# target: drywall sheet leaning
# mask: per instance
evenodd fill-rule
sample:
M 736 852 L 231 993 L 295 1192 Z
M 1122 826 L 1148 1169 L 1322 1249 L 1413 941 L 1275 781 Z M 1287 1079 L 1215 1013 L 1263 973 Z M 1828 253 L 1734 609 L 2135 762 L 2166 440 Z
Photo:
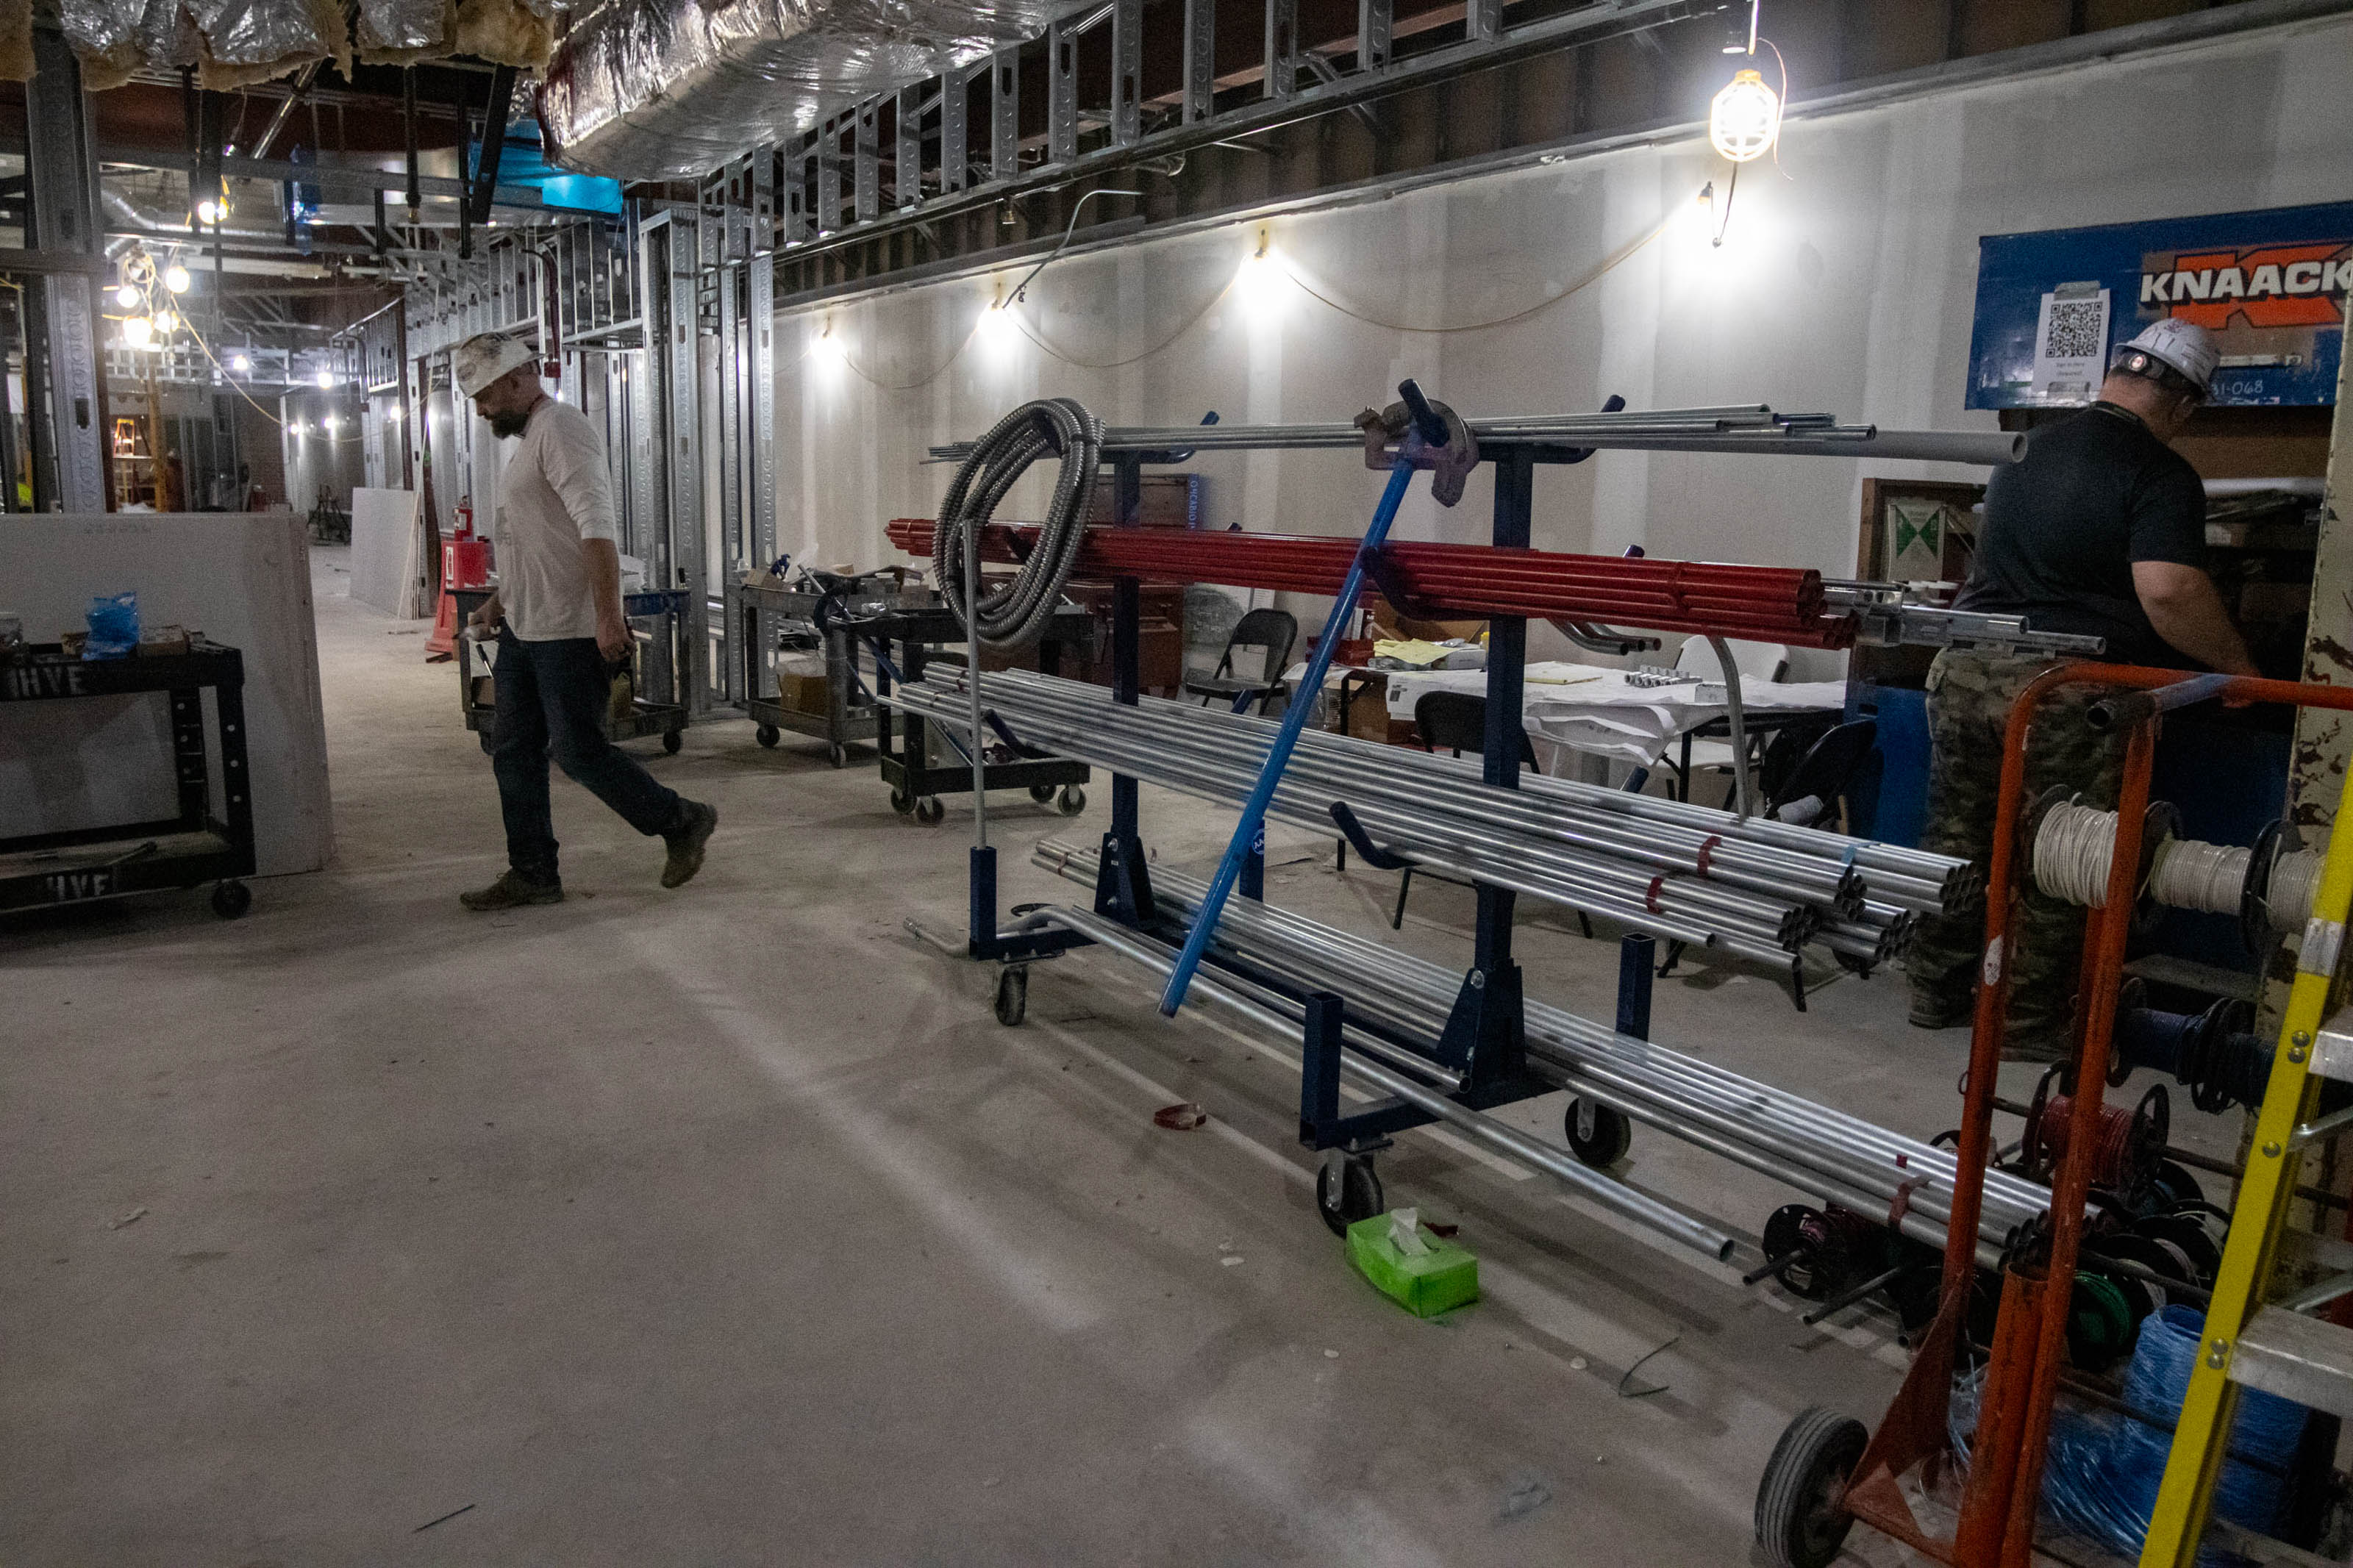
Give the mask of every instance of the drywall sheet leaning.
M 259 872 L 269 875 L 321 869 L 332 852 L 332 814 L 305 525 L 301 514 L 279 513 L 23 515 L 0 529 L 0 607 L 21 615 L 28 639 L 47 643 L 84 624 L 90 598 L 135 590 L 145 626 L 177 625 L 242 650 Z M 0 837 L 173 816 L 177 809 L 166 699 L 153 696 L 0 706 Z M 216 754 L 209 763 L 218 810 L 220 767 Z
M 362 488 L 353 490 L 350 597 L 396 618 L 417 619 L 427 614 L 423 584 L 422 538 L 417 495 L 411 490 Z

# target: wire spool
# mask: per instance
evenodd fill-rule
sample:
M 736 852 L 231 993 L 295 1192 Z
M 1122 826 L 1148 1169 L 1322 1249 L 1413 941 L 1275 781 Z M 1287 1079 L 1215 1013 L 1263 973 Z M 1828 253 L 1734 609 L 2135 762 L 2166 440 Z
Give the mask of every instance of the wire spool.
M 2116 814 L 2084 805 L 2062 786 L 2055 786 L 2038 800 L 2025 826 L 2031 848 L 2030 865 L 2036 885 L 2045 895 L 2079 907 L 2105 908 L 2116 840 Z M 2167 802 L 2151 802 L 2145 814 L 2140 846 L 2140 865 L 2133 885 L 2139 889 L 2147 889 L 2164 848 L 2176 841 L 2179 814 Z M 2237 886 L 2233 885 L 2232 910 L 2236 910 Z
M 959 468 L 942 505 L 940 523 L 934 532 L 934 582 L 951 609 L 982 646 L 999 649 L 1020 648 L 1037 641 L 1056 607 L 1082 543 L 1095 479 L 1102 462 L 1103 426 L 1075 399 L 1055 398 L 1034 401 L 1012 411 L 978 440 Z M 1004 496 L 1039 458 L 1051 453 L 1061 459 L 1054 493 L 1031 552 L 1012 578 L 968 607 L 965 603 L 968 548 L 974 548 Z
M 2084 1372 L 2105 1372 L 2129 1351 L 2146 1310 L 2136 1311 L 2136 1294 L 2124 1283 L 2090 1270 L 2078 1270 L 2071 1295 L 2066 1336 L 2069 1361 Z
M 1776 1276 L 1791 1293 L 1809 1300 L 1825 1300 L 1883 1270 L 1889 1232 L 1872 1220 L 1834 1205 L 1820 1211 L 1800 1203 L 1780 1206 L 1769 1216 L 1760 1239 L 1767 1258 L 1791 1259 Z
M 2169 1100 L 2162 1085 L 2152 1086 L 2132 1111 L 2106 1105 L 2100 1106 L 2094 1145 L 2091 1152 L 2091 1185 L 2129 1196 L 2141 1194 L 2155 1178 L 2169 1135 Z M 2067 1154 L 2073 1130 L 2073 1095 L 2052 1092 L 2059 1068 L 2045 1073 L 2031 1105 L 2021 1157 L 2028 1174 L 2046 1181 Z
M 2146 1006 L 2146 986 L 2137 979 L 2128 980 L 2119 992 L 2109 1079 L 2110 1085 L 2121 1084 L 2135 1067 L 2169 1073 L 2191 1092 L 2192 1104 L 2200 1111 L 2216 1114 L 2236 1104 L 2259 1105 L 2267 1086 L 2274 1050 L 2272 1043 L 2250 1033 L 2255 1016 L 2253 1005 L 2239 999 L 2221 999 L 2199 1014 L 2172 1013 Z

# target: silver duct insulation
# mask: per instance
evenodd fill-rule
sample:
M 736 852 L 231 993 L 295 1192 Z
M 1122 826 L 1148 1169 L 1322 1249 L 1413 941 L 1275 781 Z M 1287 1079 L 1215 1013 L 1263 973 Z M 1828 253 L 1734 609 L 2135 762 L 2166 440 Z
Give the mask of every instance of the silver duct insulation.
M 274 79 L 315 60 L 332 58 L 347 71 L 353 50 L 368 63 L 405 64 L 464 53 L 518 67 L 544 65 L 552 45 L 553 19 L 567 0 L 356 0 L 356 32 L 347 31 L 341 0 L 60 0 L 60 26 L 83 67 L 86 89 L 98 91 L 121 85 L 140 68 L 171 71 L 195 66 L 207 89 L 228 89 Z
M 979 59 L 998 47 L 1039 36 L 1065 0 L 607 0 L 578 16 L 549 64 L 540 98 L 542 123 L 565 166 L 624 180 L 698 176 L 766 142 L 779 142 L 857 102 Z

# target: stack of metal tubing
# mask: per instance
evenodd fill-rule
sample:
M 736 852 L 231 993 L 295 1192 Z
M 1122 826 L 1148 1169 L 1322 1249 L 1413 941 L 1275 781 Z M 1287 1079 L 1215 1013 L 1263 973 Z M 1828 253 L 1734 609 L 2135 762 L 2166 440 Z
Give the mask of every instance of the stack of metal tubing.
M 1909 1237 L 1941 1248 L 1946 1239 L 1956 1165 L 1952 1152 L 1531 999 L 1525 1005 L 1527 1064 L 1537 1078 L 1822 1200 L 1888 1221 Z M 1440 1035 L 1461 983 L 1461 976 L 1435 963 L 1250 899 L 1234 899 L 1223 910 L 1216 935 L 1219 946 L 1301 991 L 1330 990 L 1345 996 L 1347 1016 L 1430 1048 Z M 1979 1260 L 1990 1266 L 2023 1226 L 2049 1208 L 2048 1189 L 2001 1171 L 1988 1171 L 1979 1221 Z M 1167 945 L 1083 910 L 1051 905 L 1038 915 L 1148 961 Z M 1344 1036 L 1348 1046 L 1446 1089 L 1455 1085 L 1448 1071 L 1360 1028 Z M 1033 852 L 1037 864 L 1085 885 L 1094 882 L 1099 857 L 1092 848 L 1050 838 Z M 1204 883 L 1157 865 L 1151 869 L 1154 899 L 1188 920 L 1204 894 Z M 1204 972 L 1210 983 L 1233 989 L 1289 1022 L 1303 1023 L 1303 1008 L 1271 987 L 1254 987 L 1227 972 Z
M 1506 888 L 1696 948 L 1723 952 L 1787 971 L 1809 942 L 1862 963 L 1883 963 L 1900 952 L 1917 912 L 1964 909 L 1976 891 L 1971 867 L 1962 861 L 1672 801 L 1526 773 L 1518 791 L 1485 785 L 1478 763 L 1308 730 L 1275 790 L 1271 815 L 1314 830 L 1335 832 L 1333 805 L 1345 803 L 1377 845 L 1437 874 Z M 1251 792 L 1277 724 L 1156 698 L 1122 706 L 1103 688 L 1015 670 L 987 675 L 983 688 L 989 708 L 1012 740 L 1220 804 L 1239 804 Z M 936 665 L 885 700 L 957 733 L 969 730 L 963 670 Z
M 1806 570 L 1605 556 L 1430 542 L 1391 542 L 1381 553 L 1406 612 L 1618 624 L 1666 632 L 1696 632 L 1797 646 L 1834 648 L 1851 646 L 1857 627 L 1853 615 L 1830 606 L 1820 573 Z M 1356 555 L 1357 542 L 1347 538 L 1100 527 L 1086 530 L 1074 569 L 1082 575 L 1169 584 L 1208 583 L 1324 595 L 1337 594 Z M 984 559 L 1006 563 L 1026 559 L 1039 532 L 1035 525 L 997 524 L 983 531 Z M 888 523 L 888 535 L 900 549 L 924 559 L 933 552 L 934 520 L 899 519 Z M 1368 583 L 1367 600 L 1385 591 Z
M 1470 418 L 1464 423 L 1479 443 L 1530 444 L 1570 450 L 1620 449 L 1942 460 L 1989 465 L 2015 461 L 2023 452 L 2023 437 L 2014 434 L 1880 431 L 1875 426 L 1843 424 L 1831 414 L 1782 415 L 1761 404 L 1641 411 Z M 1365 433 L 1352 423 L 1273 426 L 1219 425 L 1107 429 L 1103 445 L 1104 451 L 1176 454 L 1212 451 L 1364 447 Z M 934 459 L 960 460 L 972 450 L 969 442 L 932 447 Z

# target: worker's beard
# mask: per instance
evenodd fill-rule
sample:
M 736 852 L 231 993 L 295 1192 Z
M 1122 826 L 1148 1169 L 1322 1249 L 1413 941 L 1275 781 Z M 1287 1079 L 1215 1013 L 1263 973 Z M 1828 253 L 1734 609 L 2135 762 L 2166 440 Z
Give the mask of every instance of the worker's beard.
M 495 437 L 503 438 L 520 437 L 524 431 L 529 416 L 527 412 L 518 413 L 502 413 L 490 416 L 489 424 Z

